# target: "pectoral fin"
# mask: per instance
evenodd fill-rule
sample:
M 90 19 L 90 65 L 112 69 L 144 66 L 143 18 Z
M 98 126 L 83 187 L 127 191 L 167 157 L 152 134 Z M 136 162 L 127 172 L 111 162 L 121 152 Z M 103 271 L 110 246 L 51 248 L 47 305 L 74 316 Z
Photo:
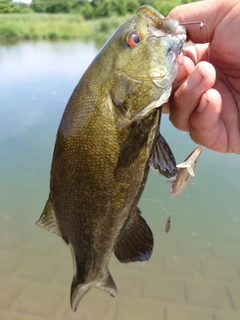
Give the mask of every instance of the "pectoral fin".
M 151 149 L 152 142 L 155 137 L 156 130 L 159 126 L 160 116 L 159 117 L 160 111 L 158 110 L 153 110 L 151 114 L 147 117 L 143 118 L 140 122 L 135 122 L 131 124 L 132 128 L 126 140 L 125 141 L 119 156 L 117 165 L 115 169 L 115 176 L 117 176 L 119 170 L 124 169 L 128 167 L 137 159 L 138 159 L 143 149 L 149 152 L 148 150 Z
M 142 131 L 142 129 L 140 125 L 136 123 L 135 122 L 134 126 L 125 142 L 118 159 L 118 162 L 116 167 L 115 172 L 121 168 L 125 168 L 130 166 L 132 162 L 134 162 L 138 157 L 140 153 L 142 148 L 146 142 L 148 138 L 148 134 L 149 134 L 148 130 Z
M 156 140 L 151 156 L 149 160 L 149 164 L 154 170 L 160 174 L 166 176 L 164 177 L 170 178 L 176 175 L 178 171 L 177 167 L 176 166 L 176 162 L 173 154 L 168 144 L 161 134 L 159 132 L 159 134 L 156 139 Z
M 135 213 L 128 223 L 127 223 L 118 240 L 115 247 L 115 255 L 121 263 L 122 262 L 127 263 L 127 262 L 142 261 L 150 259 L 154 243 L 152 231 L 151 230 L 145 221 L 140 215 L 141 211 L 137 208 Z
M 48 199 L 45 206 L 42 214 L 37 222 L 37 225 L 45 229 L 58 235 L 59 236 L 61 236 L 56 218 L 54 209 L 50 200 L 51 199 Z

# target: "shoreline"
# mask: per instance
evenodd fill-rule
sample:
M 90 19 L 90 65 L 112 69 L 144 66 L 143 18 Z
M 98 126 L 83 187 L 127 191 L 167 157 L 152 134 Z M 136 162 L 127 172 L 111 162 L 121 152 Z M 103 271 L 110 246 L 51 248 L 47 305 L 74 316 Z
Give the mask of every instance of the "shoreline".
M 114 16 L 106 18 L 101 18 L 93 20 L 85 20 L 80 14 L 42 14 L 35 13 L 31 14 L 0 14 L 0 42 L 2 43 L 25 40 L 46 40 L 50 41 L 63 40 L 71 40 L 94 41 L 98 43 L 104 43 L 119 25 L 128 19 L 131 15 L 123 16 Z

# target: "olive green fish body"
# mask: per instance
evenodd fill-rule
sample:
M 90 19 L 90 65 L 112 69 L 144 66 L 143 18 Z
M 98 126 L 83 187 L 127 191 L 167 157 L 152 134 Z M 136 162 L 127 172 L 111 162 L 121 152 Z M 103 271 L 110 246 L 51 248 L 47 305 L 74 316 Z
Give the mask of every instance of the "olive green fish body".
M 166 33 L 157 26 L 157 16 L 164 24 L 164 18 L 151 7 L 145 6 L 138 9 L 136 16 L 120 26 L 98 54 L 81 79 L 70 98 L 62 118 L 57 136 L 52 164 L 49 199 L 37 224 L 61 236 L 70 247 L 73 256 L 74 274 L 71 291 L 71 300 L 72 310 L 76 311 L 79 302 L 84 294 L 93 287 L 102 288 L 115 297 L 118 290 L 108 270 L 108 263 L 113 250 L 120 262 L 146 260 L 150 258 L 153 246 L 153 235 L 137 207 L 147 179 L 150 163 L 159 173 L 172 176 L 176 167 L 169 148 L 163 148 L 166 170 L 162 168 L 162 161 L 155 161 L 154 157 L 161 157 L 160 149 L 165 143 L 159 134 L 159 128 L 161 112 L 160 106 L 167 101 L 171 91 L 171 86 L 177 72 L 176 55 L 180 53 L 183 44 L 186 38 L 185 31 L 181 26 L 178 32 Z M 167 162 L 173 162 L 174 166 L 168 166 Z

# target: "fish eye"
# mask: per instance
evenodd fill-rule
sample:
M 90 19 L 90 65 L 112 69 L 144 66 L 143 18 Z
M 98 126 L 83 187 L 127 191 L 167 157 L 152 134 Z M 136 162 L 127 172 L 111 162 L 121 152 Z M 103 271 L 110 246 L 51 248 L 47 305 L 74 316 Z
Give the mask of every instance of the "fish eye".
M 141 34 L 137 31 L 134 31 L 129 34 L 128 35 L 127 39 L 127 43 L 129 47 L 135 47 L 141 42 L 142 38 Z

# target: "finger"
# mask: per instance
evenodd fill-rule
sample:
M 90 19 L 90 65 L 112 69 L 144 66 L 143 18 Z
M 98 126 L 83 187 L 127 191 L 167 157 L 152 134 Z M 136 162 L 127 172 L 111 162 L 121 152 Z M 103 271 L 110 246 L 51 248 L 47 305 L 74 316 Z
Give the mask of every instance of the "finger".
M 209 57 L 208 44 L 197 44 L 193 46 L 189 46 L 185 48 L 184 49 L 185 56 L 191 59 L 195 65 L 199 62 L 202 61 L 209 61 Z
M 185 131 L 189 131 L 189 125 L 190 117 L 193 112 L 198 106 L 201 98 L 204 92 L 209 89 L 213 86 L 216 78 L 216 73 L 214 67 L 210 63 L 206 62 L 200 62 L 195 68 L 190 76 L 176 91 L 173 96 L 171 101 L 170 112 L 170 120 L 174 126 L 181 130 Z
M 181 56 L 183 55 L 179 56 L 178 56 L 177 60 L 178 64 L 178 73 L 173 83 L 172 88 L 172 92 L 176 91 L 177 89 L 182 83 L 190 75 L 194 68 L 194 64 L 192 60 L 185 56 Z M 162 112 L 165 113 L 169 114 L 170 112 L 170 99 L 168 103 L 164 104 L 162 107 Z
M 218 91 L 214 89 L 210 89 L 205 93 L 204 93 L 200 100 L 198 108 L 195 110 L 191 116 L 189 130 L 191 137 L 195 142 L 213 150 L 223 152 L 227 152 L 228 144 L 227 137 L 227 133 L 224 125 L 220 118 L 222 107 L 222 100 L 220 95 Z
M 187 56 L 181 55 L 177 57 L 178 68 L 178 72 L 176 77 L 174 81 L 172 86 L 172 90 L 173 92 L 181 85 L 184 80 L 186 80 L 193 71 L 194 67 L 194 62 Z
M 224 96 L 221 96 L 219 92 L 215 89 L 210 89 L 203 95 L 200 101 L 198 109 L 192 114 L 190 121 L 189 131 L 192 138 L 195 142 L 203 145 L 213 150 L 221 152 L 228 152 L 233 153 L 240 154 L 240 139 L 238 125 L 238 114 L 237 110 L 231 110 L 225 105 L 224 100 Z

